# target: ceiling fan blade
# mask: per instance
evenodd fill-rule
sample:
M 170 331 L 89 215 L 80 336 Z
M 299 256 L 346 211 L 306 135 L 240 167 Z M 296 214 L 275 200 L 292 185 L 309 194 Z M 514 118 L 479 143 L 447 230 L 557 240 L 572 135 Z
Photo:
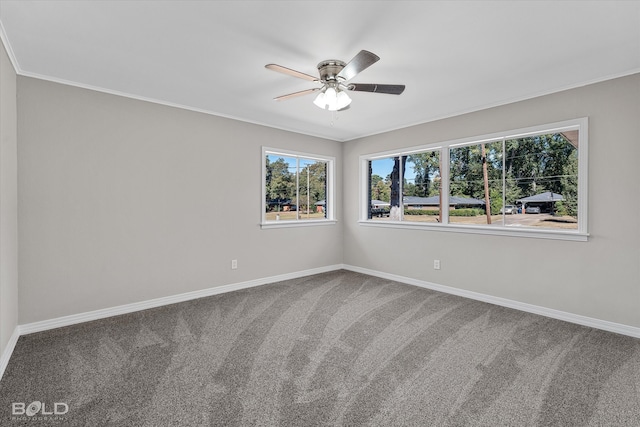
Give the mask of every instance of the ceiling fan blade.
M 301 96 L 315 92 L 315 91 L 319 91 L 321 88 L 311 88 L 313 89 L 309 89 L 284 95 L 274 98 L 275 101 L 280 101 L 285 100 L 296 97 Z
M 402 94 L 405 88 L 405 85 L 376 84 L 357 83 L 353 83 L 348 85 L 348 89 L 354 91 L 359 91 L 368 92 L 389 94 L 398 95 Z
M 380 59 L 377 55 L 365 50 L 361 50 L 338 74 L 337 77 L 342 78 L 345 80 L 349 80 L 376 62 Z
M 283 73 L 288 75 L 306 80 L 313 81 L 319 81 L 319 78 L 294 70 L 275 64 L 266 64 L 265 68 L 278 72 Z

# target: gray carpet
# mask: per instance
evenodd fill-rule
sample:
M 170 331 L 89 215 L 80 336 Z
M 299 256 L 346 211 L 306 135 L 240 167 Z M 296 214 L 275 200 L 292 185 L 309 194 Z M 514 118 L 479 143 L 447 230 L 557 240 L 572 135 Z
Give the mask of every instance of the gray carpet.
M 347 271 L 338 271 L 282 282 L 21 337 L 0 384 L 0 424 L 4 426 L 32 425 L 111 426 L 312 426 L 316 425 L 443 426 L 640 426 L 640 340 Z M 41 401 L 49 413 L 56 401 L 69 405 L 64 415 L 12 416 L 12 403 Z

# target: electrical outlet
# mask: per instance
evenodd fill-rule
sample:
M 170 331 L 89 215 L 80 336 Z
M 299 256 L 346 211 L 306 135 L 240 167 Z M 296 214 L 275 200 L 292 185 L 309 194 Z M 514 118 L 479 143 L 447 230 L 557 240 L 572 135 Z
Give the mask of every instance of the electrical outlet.
M 238 264 L 236 259 L 232 259 L 234 260 L 231 260 L 231 269 L 236 269 L 238 268 Z
M 433 266 L 435 270 L 440 270 L 441 266 L 440 264 L 440 260 L 434 260 L 434 264 Z

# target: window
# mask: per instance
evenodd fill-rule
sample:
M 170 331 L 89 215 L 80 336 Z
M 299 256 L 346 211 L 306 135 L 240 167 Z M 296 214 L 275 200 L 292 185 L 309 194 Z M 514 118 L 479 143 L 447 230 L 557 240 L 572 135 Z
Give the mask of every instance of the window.
M 456 231 L 581 240 L 586 240 L 587 126 L 586 118 L 561 123 L 444 143 L 433 146 L 415 147 L 395 153 L 380 153 L 361 157 L 363 190 L 362 195 L 361 223 L 368 225 L 435 228 L 444 231 Z
M 369 177 L 370 205 L 368 218 L 375 220 L 391 220 L 413 222 L 441 222 L 440 211 L 440 152 L 436 150 L 427 150 L 406 155 L 386 157 L 369 161 L 370 169 Z
M 324 224 L 335 222 L 334 215 L 333 189 L 334 159 L 330 157 L 282 151 L 263 147 L 263 182 L 262 227 L 277 227 Z

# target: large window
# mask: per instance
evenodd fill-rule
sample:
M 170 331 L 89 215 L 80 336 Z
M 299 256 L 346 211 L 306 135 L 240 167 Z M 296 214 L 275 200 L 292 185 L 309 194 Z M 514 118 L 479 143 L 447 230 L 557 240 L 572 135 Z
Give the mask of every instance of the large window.
M 392 153 L 380 153 L 361 157 L 363 180 L 361 219 L 364 224 L 386 226 L 436 227 L 444 231 L 459 231 L 539 237 L 552 237 L 586 241 L 587 191 L 587 118 L 555 124 L 444 143 L 433 146 L 416 147 Z
M 334 158 L 263 148 L 263 186 L 262 221 L 263 227 L 278 226 L 312 225 L 320 223 L 334 223 L 333 188 Z

